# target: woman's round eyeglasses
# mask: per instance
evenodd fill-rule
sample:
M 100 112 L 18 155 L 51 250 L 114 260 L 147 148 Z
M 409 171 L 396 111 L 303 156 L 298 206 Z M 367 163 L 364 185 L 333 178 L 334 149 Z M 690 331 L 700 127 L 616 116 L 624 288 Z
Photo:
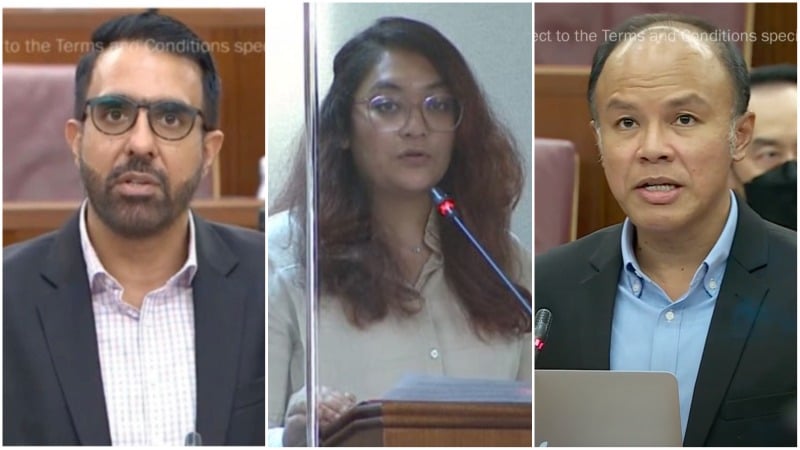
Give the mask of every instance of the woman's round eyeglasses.
M 354 102 L 358 104 L 365 104 L 368 118 L 377 131 L 388 132 L 398 131 L 408 125 L 413 109 L 419 107 L 426 126 L 432 131 L 446 132 L 455 130 L 462 120 L 463 110 L 458 100 L 449 95 L 430 95 L 417 104 L 402 97 L 382 94 Z

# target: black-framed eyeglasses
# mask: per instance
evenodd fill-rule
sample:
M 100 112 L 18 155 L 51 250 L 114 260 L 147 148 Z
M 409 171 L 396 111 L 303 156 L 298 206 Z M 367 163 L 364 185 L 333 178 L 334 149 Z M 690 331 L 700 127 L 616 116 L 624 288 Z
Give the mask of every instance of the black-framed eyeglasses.
M 461 122 L 463 110 L 458 100 L 449 95 L 442 94 L 432 95 L 427 97 L 418 104 L 399 96 L 382 94 L 354 102 L 358 104 L 366 104 L 368 118 L 373 126 L 379 131 L 388 132 L 398 131 L 408 124 L 413 108 L 420 107 L 425 124 L 432 131 L 446 132 L 455 130 Z
M 153 102 L 137 102 L 127 97 L 119 95 L 107 95 L 86 100 L 86 104 L 89 108 L 89 114 L 95 127 L 102 132 L 109 135 L 120 135 L 133 128 L 138 118 L 140 108 L 146 108 L 149 127 L 159 137 L 166 140 L 174 141 L 184 139 L 192 130 L 197 116 L 204 120 L 202 111 L 190 105 L 178 101 L 168 100 Z M 204 124 L 202 129 L 209 131 Z M 86 112 L 82 120 L 86 118 Z

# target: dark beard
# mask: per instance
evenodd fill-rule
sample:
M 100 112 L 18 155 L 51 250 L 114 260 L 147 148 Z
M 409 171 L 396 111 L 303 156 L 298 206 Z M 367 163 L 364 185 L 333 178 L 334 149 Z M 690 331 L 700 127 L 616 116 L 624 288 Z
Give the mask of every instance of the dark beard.
M 149 158 L 138 155 L 134 155 L 124 164 L 116 168 L 103 180 L 101 175 L 87 164 L 81 156 L 79 160 L 79 171 L 91 205 L 103 223 L 115 233 L 126 238 L 143 238 L 153 236 L 169 227 L 181 213 L 187 210 L 202 177 L 202 164 L 195 172 L 192 177 L 178 187 L 173 195 L 167 175 L 153 168 Z M 132 171 L 148 174 L 158 179 L 160 194 L 152 197 L 124 197 L 116 194 L 113 190 L 118 178 L 122 175 Z

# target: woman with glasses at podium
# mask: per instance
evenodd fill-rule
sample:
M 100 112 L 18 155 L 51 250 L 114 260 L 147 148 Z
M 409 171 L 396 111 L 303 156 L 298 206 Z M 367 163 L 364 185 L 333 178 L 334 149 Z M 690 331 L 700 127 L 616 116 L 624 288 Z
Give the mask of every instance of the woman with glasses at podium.
M 509 231 L 511 213 L 521 194 L 525 178 L 514 141 L 494 116 L 462 54 L 439 31 L 419 21 L 385 17 L 347 42 L 335 55 L 333 83 L 320 108 L 318 143 L 318 267 L 320 292 L 318 321 L 319 419 L 323 428 L 359 401 L 379 398 L 407 373 L 473 378 L 531 381 L 530 319 L 461 232 L 437 215 L 429 193 L 436 185 L 456 199 L 462 220 L 515 283 L 530 291 L 531 256 Z M 277 212 L 269 218 L 269 340 L 269 427 L 284 427 L 283 445 L 305 444 L 305 390 L 304 381 L 306 304 L 305 281 L 306 161 L 301 147 L 286 186 L 271 210 Z

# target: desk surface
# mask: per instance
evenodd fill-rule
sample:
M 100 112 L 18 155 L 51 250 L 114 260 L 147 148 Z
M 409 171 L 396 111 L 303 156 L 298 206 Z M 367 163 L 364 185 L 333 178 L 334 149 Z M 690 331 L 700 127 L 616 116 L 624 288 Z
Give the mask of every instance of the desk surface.
M 80 207 L 80 202 L 66 201 L 57 202 L 4 202 L 3 207 L 3 242 L 4 246 L 32 238 L 37 236 L 60 228 L 67 220 Z M 264 205 L 264 201 L 256 198 L 238 197 L 223 197 L 214 199 L 199 199 L 192 202 L 191 206 L 194 211 L 205 219 L 254 229 L 258 228 L 258 212 Z

